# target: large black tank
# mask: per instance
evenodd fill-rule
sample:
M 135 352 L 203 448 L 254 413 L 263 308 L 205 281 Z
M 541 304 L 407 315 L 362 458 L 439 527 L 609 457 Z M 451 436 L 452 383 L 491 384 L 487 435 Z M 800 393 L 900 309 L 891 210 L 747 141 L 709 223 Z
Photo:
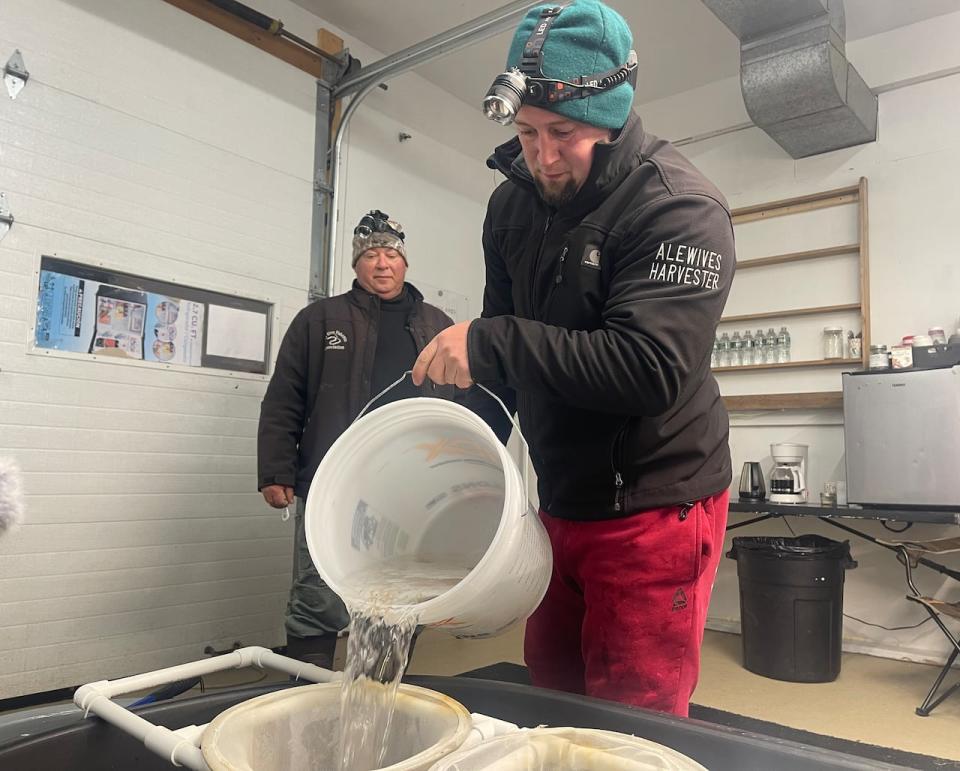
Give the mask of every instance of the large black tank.
M 817 769 L 846 769 L 864 771 L 906 768 L 716 725 L 632 708 L 611 702 L 537 689 L 529 686 L 468 678 L 410 677 L 406 682 L 442 692 L 461 702 L 467 709 L 528 727 L 542 724 L 603 729 L 637 735 L 673 748 L 697 760 L 712 771 L 743 771 L 749 769 L 775 769 L 782 771 Z M 0 741 L 0 768 L 4 771 L 59 771 L 63 769 L 82 771 L 171 771 L 173 766 L 118 729 L 95 718 L 83 719 L 79 712 L 30 720 L 31 736 Z M 205 723 L 234 704 L 290 685 L 277 685 L 240 688 L 144 707 L 136 713 L 157 724 L 172 728 Z

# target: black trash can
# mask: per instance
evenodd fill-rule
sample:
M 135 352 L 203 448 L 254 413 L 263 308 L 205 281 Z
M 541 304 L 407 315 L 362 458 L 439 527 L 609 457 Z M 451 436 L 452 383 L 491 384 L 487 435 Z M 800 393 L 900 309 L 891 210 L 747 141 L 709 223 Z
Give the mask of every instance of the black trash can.
M 728 557 L 737 561 L 740 595 L 743 657 L 745 669 L 773 679 L 797 682 L 828 682 L 837 679 L 841 665 L 844 570 L 856 567 L 856 562 L 850 558 L 849 541 L 840 542 L 817 535 L 809 534 L 796 537 L 735 537 Z

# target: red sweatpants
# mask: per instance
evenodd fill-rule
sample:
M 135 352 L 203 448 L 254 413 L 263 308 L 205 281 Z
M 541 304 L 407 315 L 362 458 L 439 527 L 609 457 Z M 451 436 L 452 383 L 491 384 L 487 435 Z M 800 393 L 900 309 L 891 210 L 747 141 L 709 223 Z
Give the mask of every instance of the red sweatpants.
M 525 659 L 535 686 L 578 693 L 685 716 L 699 675 L 700 652 L 709 601 L 721 555 L 730 494 L 726 491 L 693 504 L 645 511 L 623 518 L 590 522 L 558 519 L 541 512 L 554 552 L 553 574 L 545 599 L 526 624 Z

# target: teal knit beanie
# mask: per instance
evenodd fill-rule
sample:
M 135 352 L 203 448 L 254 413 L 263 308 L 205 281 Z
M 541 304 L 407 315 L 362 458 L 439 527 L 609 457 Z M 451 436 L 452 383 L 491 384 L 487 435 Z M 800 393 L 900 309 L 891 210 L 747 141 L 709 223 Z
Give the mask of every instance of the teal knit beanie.
M 623 17 L 597 0 L 575 0 L 558 15 L 550 28 L 542 49 L 542 68 L 544 77 L 563 80 L 602 73 L 625 64 L 632 47 L 632 33 Z M 585 98 L 558 102 L 545 108 L 574 120 L 601 128 L 620 129 L 625 125 L 632 106 L 634 91 L 627 81 L 614 88 Z M 516 30 L 508 55 L 507 69 L 520 66 L 523 48 L 540 19 L 541 9 L 553 7 L 557 4 L 545 4 L 531 9 Z

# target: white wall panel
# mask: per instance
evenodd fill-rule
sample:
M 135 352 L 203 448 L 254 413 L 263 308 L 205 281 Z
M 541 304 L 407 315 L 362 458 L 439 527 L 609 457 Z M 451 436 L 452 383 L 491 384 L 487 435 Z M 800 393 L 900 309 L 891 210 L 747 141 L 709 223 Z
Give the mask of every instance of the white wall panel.
M 27 524 L 0 543 L 0 699 L 174 664 L 202 657 L 205 645 L 280 644 L 293 530 L 256 493 L 256 430 L 265 376 L 158 366 L 30 350 L 40 255 L 48 255 L 274 303 L 273 355 L 291 319 L 306 302 L 311 228 L 315 85 L 312 77 L 169 5 L 155 0 L 5 0 L 0 6 L 0 57 L 19 47 L 32 77 L 17 99 L 0 98 L 0 183 L 17 221 L 0 245 L 0 455 L 14 456 L 23 468 L 28 510 Z M 376 113 L 380 98 L 360 109 L 344 165 L 347 245 L 354 218 L 368 208 L 383 208 L 403 220 L 411 240 L 412 277 L 461 293 L 478 312 L 482 276 L 479 230 L 490 174 L 434 137 L 419 133 L 398 151 L 399 124 Z M 306 37 L 325 23 L 289 2 L 273 0 L 261 9 L 280 17 Z M 465 105 L 430 93 L 423 100 L 435 114 L 468 115 Z M 350 285 L 349 254 L 339 254 L 339 286 Z M 423 81 L 411 74 L 398 87 L 408 101 Z M 368 63 L 379 55 L 356 40 L 349 43 Z

